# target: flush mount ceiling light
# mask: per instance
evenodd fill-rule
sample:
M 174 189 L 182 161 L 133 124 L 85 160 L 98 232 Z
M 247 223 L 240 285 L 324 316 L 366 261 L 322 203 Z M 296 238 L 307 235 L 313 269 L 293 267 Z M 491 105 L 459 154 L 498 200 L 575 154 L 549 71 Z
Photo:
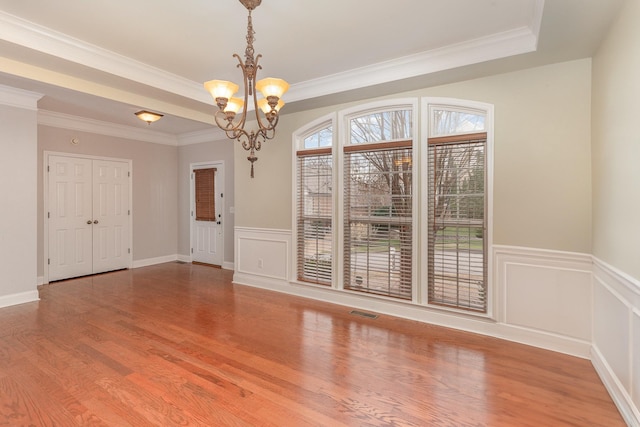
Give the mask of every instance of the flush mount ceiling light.
M 158 113 L 155 113 L 144 110 L 134 113 L 137 117 L 146 122 L 150 125 L 151 123 L 156 121 L 163 117 L 163 115 Z
M 262 0 L 239 0 L 248 11 L 247 40 L 244 63 L 238 54 L 233 55 L 240 63 L 236 66 L 242 70 L 244 85 L 244 99 L 232 97 L 238 91 L 239 86 L 229 81 L 213 80 L 204 83 L 205 88 L 211 93 L 218 107 L 214 117 L 217 126 L 224 131 L 229 139 L 236 140 L 241 143 L 243 148 L 250 152 L 247 158 L 251 163 L 251 178 L 254 178 L 254 163 L 257 159 L 255 152 L 260 150 L 262 142 L 275 137 L 275 128 L 278 122 L 280 109 L 284 104 L 281 97 L 287 91 L 289 86 L 286 81 L 276 78 L 266 78 L 256 82 L 257 70 L 263 68 L 257 64 L 262 55 L 254 56 L 253 42 L 255 33 L 252 24 L 251 12 L 260 5 Z M 247 116 L 247 102 L 252 100 L 258 129 L 248 131 L 244 129 Z M 256 89 L 262 93 L 263 98 L 257 99 Z

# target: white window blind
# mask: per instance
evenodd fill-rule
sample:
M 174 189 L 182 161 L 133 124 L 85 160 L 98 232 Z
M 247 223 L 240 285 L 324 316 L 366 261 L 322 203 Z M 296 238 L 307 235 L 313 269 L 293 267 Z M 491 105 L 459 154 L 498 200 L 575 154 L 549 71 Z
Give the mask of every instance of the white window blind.
M 344 160 L 344 288 L 356 291 L 407 299 L 412 299 L 412 178 L 413 166 L 411 141 L 397 141 L 393 142 L 356 145 L 345 147 Z
M 485 239 L 486 228 L 485 203 L 485 167 L 486 133 L 430 138 L 428 152 L 429 165 L 428 228 L 428 293 L 429 303 L 482 312 L 487 312 L 487 259 Z
M 332 182 L 332 165 L 331 148 L 321 149 L 302 150 L 297 152 L 297 264 L 297 280 L 330 286 L 332 277 L 332 217 L 333 205 Z

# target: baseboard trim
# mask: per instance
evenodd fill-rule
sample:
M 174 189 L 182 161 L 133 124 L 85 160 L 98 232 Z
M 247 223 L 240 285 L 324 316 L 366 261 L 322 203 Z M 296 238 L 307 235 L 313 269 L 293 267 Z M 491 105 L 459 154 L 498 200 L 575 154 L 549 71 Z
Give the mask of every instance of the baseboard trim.
M 39 294 L 37 290 L 33 290 L 35 291 L 31 291 L 13 294 L 2 296 L 0 296 L 0 308 L 37 301 L 39 300 Z
M 132 268 L 137 268 L 154 265 L 164 263 L 176 261 L 180 258 L 177 254 L 172 254 L 174 255 L 169 255 L 160 257 L 137 260 L 133 262 Z
M 624 420 L 630 427 L 640 427 L 640 413 L 633 403 L 631 398 L 622 385 L 601 353 L 595 344 L 591 350 L 591 361 L 598 375 L 605 386 Z
M 228 270 L 234 271 L 235 269 L 235 263 L 233 262 L 224 261 L 222 267 L 223 269 Z
M 591 346 L 589 342 L 536 330 L 496 322 L 491 319 L 443 311 L 432 308 L 403 302 L 372 298 L 373 297 L 317 286 L 303 285 L 274 278 L 244 273 L 236 271 L 233 278 L 234 283 L 322 301 L 351 308 L 359 309 L 455 329 L 506 340 L 582 358 L 588 359 Z

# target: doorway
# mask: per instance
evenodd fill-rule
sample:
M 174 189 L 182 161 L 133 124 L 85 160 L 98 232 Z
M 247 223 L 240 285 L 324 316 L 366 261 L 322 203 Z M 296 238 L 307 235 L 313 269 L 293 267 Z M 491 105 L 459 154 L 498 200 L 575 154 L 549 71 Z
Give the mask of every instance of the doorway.
M 224 162 L 220 161 L 191 164 L 191 213 L 191 257 L 193 262 L 222 267 L 224 260 L 224 234 L 223 230 L 224 194 Z
M 45 282 L 65 279 L 131 267 L 131 211 L 130 207 L 131 183 L 131 162 L 126 160 L 89 157 L 78 157 L 71 155 L 45 153 L 45 195 L 44 199 L 45 215 Z

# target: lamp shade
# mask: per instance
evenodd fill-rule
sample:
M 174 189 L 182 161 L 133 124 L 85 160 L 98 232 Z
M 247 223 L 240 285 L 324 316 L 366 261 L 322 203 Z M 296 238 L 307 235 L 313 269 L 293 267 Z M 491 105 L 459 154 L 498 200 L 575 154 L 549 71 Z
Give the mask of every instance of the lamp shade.
M 261 92 L 264 97 L 274 96 L 280 98 L 289 89 L 289 84 L 285 81 L 281 79 L 275 78 L 266 78 L 256 82 L 255 85 L 256 89 Z
M 219 98 L 224 98 L 229 99 L 238 91 L 239 87 L 238 85 L 228 81 L 216 80 L 212 80 L 204 83 L 204 86 L 207 91 L 209 91 L 214 99 Z
M 263 99 L 258 100 L 258 107 L 266 114 L 270 112 L 271 112 L 271 107 L 268 103 L 267 99 L 265 98 L 261 98 Z M 280 98 L 275 108 L 276 112 L 280 110 L 285 104 L 283 100 L 281 99 Z
M 143 110 L 135 113 L 134 113 L 137 117 L 146 122 L 149 124 L 158 120 L 164 116 L 162 114 L 150 112 L 150 111 Z
M 244 105 L 244 101 L 242 99 L 233 97 L 228 100 L 226 107 L 225 106 L 224 112 L 231 112 L 235 114 L 236 113 L 242 109 Z

